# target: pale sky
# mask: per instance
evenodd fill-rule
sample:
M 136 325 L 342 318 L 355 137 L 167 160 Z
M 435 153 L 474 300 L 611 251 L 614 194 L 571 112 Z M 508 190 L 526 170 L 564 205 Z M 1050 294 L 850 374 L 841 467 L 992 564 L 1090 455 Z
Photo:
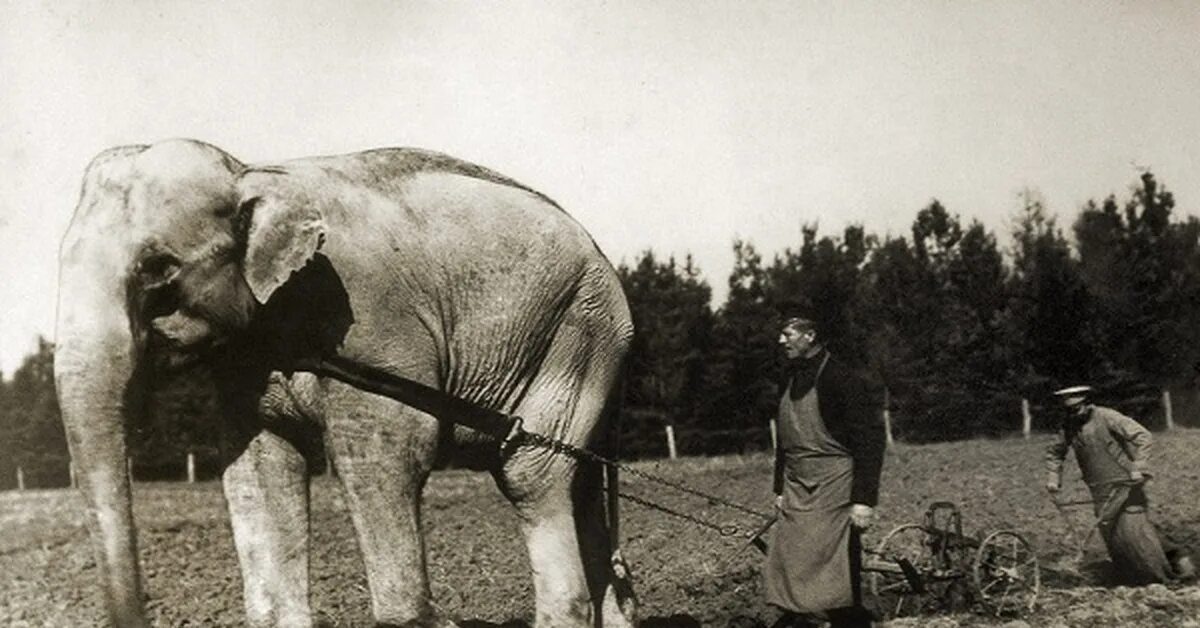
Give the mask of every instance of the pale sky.
M 953 212 L 1004 233 L 1023 187 L 1036 189 L 1067 226 L 1084 201 L 1114 193 L 1125 199 L 1142 166 L 1149 166 L 1176 196 L 1180 215 L 1200 212 L 1200 2 L 753 2 L 260 2 L 0 1 L 0 368 L 9 375 L 40 334 L 53 337 L 58 242 L 77 200 L 80 177 L 90 158 L 108 146 L 178 137 L 202 138 L 250 163 L 395 145 L 437 149 L 501 171 L 554 197 L 585 226 L 616 264 L 649 247 L 663 255 L 692 253 L 722 302 L 736 236 L 751 240 L 767 256 L 798 243 L 800 224 L 815 221 L 829 234 L 854 221 L 879 234 L 905 234 L 916 212 L 936 196 Z

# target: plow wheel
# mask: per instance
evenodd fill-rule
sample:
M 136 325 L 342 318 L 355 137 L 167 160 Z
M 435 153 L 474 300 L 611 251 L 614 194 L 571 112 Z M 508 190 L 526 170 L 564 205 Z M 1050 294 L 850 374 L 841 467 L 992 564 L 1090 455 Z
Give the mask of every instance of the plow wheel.
M 997 616 L 1015 615 L 1032 610 L 1040 590 L 1040 573 L 1037 556 L 1024 538 L 1013 531 L 999 531 L 991 534 L 984 539 L 977 550 L 973 565 L 973 577 L 977 598 L 987 611 Z
M 871 603 L 876 611 L 889 618 L 916 614 L 929 609 L 932 596 L 936 595 L 926 577 L 935 570 L 934 557 L 924 528 L 917 524 L 905 524 L 892 529 L 880 542 L 874 551 L 866 552 L 863 568 L 872 598 Z

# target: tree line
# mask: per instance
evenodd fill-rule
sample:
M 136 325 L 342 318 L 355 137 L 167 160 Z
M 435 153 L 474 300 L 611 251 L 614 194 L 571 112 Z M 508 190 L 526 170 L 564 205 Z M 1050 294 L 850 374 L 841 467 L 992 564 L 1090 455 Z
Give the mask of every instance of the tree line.
M 897 439 L 915 442 L 1001 435 L 1019 428 L 1022 398 L 1035 406 L 1035 427 L 1047 428 L 1054 419 L 1048 393 L 1060 386 L 1090 382 L 1104 399 L 1154 427 L 1160 390 L 1172 389 L 1181 423 L 1198 423 L 1196 378 L 1200 364 L 1200 218 L 1175 216 L 1175 198 L 1147 171 L 1123 200 L 1113 196 L 1084 204 L 1067 234 L 1034 191 L 1024 191 L 1006 232 L 998 235 L 977 221 L 966 222 L 936 199 L 918 211 L 907 234 L 880 237 L 855 224 L 836 234 L 821 234 L 816 224 L 805 226 L 798 244 L 765 257 L 750 241 L 736 240 L 726 302 L 714 308 L 711 286 L 690 257 L 665 259 L 648 250 L 618 267 L 637 329 L 625 379 L 621 441 L 625 459 L 666 455 L 665 426 L 673 426 L 681 453 L 697 455 L 765 450 L 771 445 L 767 422 L 775 413 L 785 368 L 777 344 L 779 322 L 794 314 L 814 319 L 830 348 L 868 376 L 880 403 L 889 407 Z M 29 486 L 66 485 L 68 456 L 53 388 L 53 345 L 44 340 L 10 377 L 0 378 L 0 488 L 15 486 L 15 468 L 21 466 Z M 160 380 L 147 400 L 151 411 L 128 431 L 136 476 L 147 479 L 182 477 L 187 452 L 196 454 L 203 476 L 217 472 L 219 422 L 208 375 L 195 369 Z
M 777 344 L 779 323 L 789 315 L 812 317 L 831 349 L 866 373 L 892 414 L 896 438 L 916 442 L 1002 435 L 1020 428 L 1022 398 L 1036 407 L 1035 428 L 1048 428 L 1055 419 L 1050 391 L 1083 382 L 1097 387 L 1101 399 L 1152 425 L 1161 421 L 1160 391 L 1172 388 L 1181 422 L 1197 422 L 1196 376 L 1200 358 L 1200 218 L 1174 216 L 1175 198 L 1147 171 L 1123 201 L 1114 196 L 1084 204 L 1067 234 L 1034 191 L 1023 191 L 1007 232 L 998 237 L 978 221 L 965 222 L 936 199 L 916 213 L 909 234 L 879 237 L 854 224 L 839 234 L 820 234 L 815 225 L 804 227 L 800 243 L 766 258 L 750 242 L 736 241 L 726 303 L 714 311 L 710 302 L 711 289 L 691 260 L 661 259 L 650 250 L 619 268 L 632 308 L 637 333 L 625 398 L 625 451 L 633 455 L 661 455 L 666 449 L 662 426 L 674 425 L 686 453 L 736 452 L 770 447 L 766 424 L 776 411 L 784 366 Z

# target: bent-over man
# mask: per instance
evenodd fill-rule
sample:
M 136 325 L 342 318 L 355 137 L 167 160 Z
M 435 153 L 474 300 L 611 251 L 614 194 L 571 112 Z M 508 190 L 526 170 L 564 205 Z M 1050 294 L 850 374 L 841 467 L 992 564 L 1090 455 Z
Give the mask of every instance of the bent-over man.
M 869 626 L 872 618 L 861 604 L 861 531 L 870 525 L 877 499 L 885 442 L 878 406 L 865 379 L 830 354 L 819 340 L 813 321 L 795 317 L 785 322 L 778 340 L 789 361 L 789 378 L 781 399 L 777 427 L 774 485 L 778 516 L 764 567 L 767 602 L 785 611 L 775 626 L 804 626 L 809 618 L 827 618 L 835 628 Z
M 1055 391 L 1068 411 L 1058 438 L 1048 449 L 1045 458 L 1048 473 L 1046 489 L 1055 495 L 1060 489 L 1063 464 L 1068 450 L 1073 450 L 1084 480 L 1092 496 L 1098 529 L 1118 574 L 1136 584 L 1161 583 L 1187 573 L 1176 573 L 1147 514 L 1148 504 L 1144 483 L 1151 477 L 1148 466 L 1152 437 L 1147 429 L 1131 418 L 1113 409 L 1088 403 L 1091 387 L 1074 386 Z M 1189 569 L 1190 560 L 1180 556 L 1180 572 Z

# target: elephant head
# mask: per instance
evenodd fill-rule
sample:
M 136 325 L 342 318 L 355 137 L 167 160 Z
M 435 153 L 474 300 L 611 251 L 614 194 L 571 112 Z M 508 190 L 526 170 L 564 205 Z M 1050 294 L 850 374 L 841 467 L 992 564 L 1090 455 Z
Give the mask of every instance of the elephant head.
M 173 140 L 149 146 L 128 146 L 105 151 L 92 162 L 85 174 L 81 197 L 61 247 L 55 376 L 68 440 L 88 509 L 87 524 L 103 581 L 110 618 L 118 626 L 145 625 L 126 465 L 125 421 L 137 409 L 148 350 L 185 357 L 219 344 L 248 325 L 256 312 L 296 269 L 303 267 L 321 243 L 322 224 L 262 198 L 240 199 L 237 180 L 245 168 L 238 160 L 211 145 L 189 140 Z

